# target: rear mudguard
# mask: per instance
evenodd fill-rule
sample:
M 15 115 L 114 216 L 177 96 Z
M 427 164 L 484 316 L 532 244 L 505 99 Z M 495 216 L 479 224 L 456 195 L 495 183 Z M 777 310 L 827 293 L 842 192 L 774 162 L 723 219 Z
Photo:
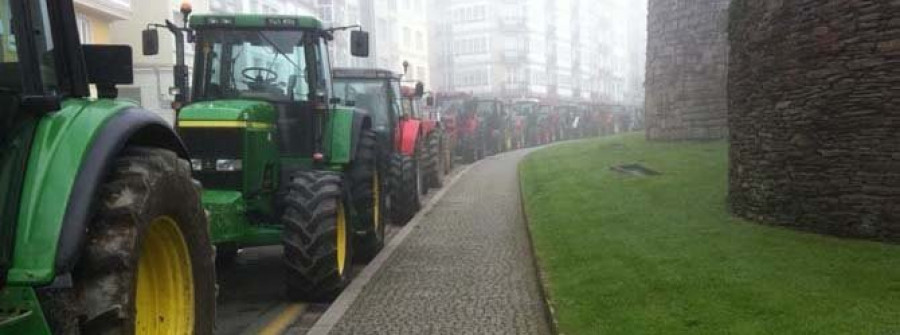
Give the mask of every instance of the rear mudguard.
M 60 111 L 43 117 L 36 131 L 26 170 L 25 180 L 19 209 L 13 261 L 8 277 L 9 284 L 48 284 L 56 274 L 71 271 L 85 237 L 86 228 L 92 214 L 92 204 L 96 191 L 106 177 L 112 162 L 126 145 L 154 146 L 173 150 L 184 158 L 188 158 L 187 151 L 169 124 L 156 114 L 142 110 L 130 103 L 110 100 L 91 101 L 79 99 L 65 100 Z
M 395 143 L 401 154 L 408 156 L 411 156 L 415 154 L 415 149 L 418 138 L 421 132 L 421 121 L 414 119 L 408 119 L 406 120 L 401 120 L 398 126 L 398 130 L 396 133 Z

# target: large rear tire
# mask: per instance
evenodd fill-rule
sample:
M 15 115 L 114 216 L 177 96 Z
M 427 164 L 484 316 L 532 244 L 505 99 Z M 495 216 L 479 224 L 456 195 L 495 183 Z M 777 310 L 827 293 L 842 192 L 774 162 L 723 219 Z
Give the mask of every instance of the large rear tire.
M 304 171 L 295 174 L 290 182 L 287 195 L 284 201 L 285 209 L 282 218 L 284 229 L 283 241 L 286 270 L 286 286 L 289 299 L 315 302 L 324 302 L 332 300 L 337 296 L 347 283 L 351 258 L 351 236 L 346 214 L 342 200 L 341 177 L 339 173 L 319 171 Z
M 42 305 L 55 334 L 212 334 L 214 325 L 216 288 L 214 258 L 206 217 L 200 201 L 200 185 L 191 179 L 190 164 L 169 150 L 144 147 L 129 147 L 114 162 L 109 175 L 99 189 L 94 202 L 96 209 L 90 223 L 86 242 L 72 274 L 72 289 L 40 289 Z
M 428 188 L 439 188 L 443 187 L 443 179 L 445 168 L 442 157 L 442 133 L 440 129 L 436 129 L 430 133 L 426 141 L 426 153 L 424 171 L 424 178 Z
M 367 262 L 374 258 L 383 247 L 384 241 L 386 213 L 384 199 L 385 190 L 383 178 L 378 169 L 376 134 L 370 130 L 364 130 L 360 139 L 355 159 L 348 172 L 352 200 L 356 215 L 354 219 L 354 251 L 353 260 L 357 262 Z
M 390 164 L 390 188 L 392 223 L 396 225 L 405 225 L 421 208 L 421 196 L 419 192 L 419 187 L 416 186 L 417 179 L 416 174 L 416 162 L 414 158 L 400 154 L 392 154 Z

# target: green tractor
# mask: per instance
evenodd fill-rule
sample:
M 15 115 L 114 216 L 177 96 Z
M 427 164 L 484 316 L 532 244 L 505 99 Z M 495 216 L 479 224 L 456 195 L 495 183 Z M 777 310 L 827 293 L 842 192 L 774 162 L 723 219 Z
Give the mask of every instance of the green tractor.
M 200 201 L 200 187 L 192 178 L 188 153 L 174 130 L 160 117 L 129 102 L 116 100 L 116 85 L 132 82 L 132 56 L 130 47 L 80 45 L 72 0 L 0 0 L 0 334 L 212 334 L 215 309 L 215 270 L 206 217 Z M 95 85 L 96 98 L 91 98 L 90 84 Z
M 282 244 L 288 298 L 310 301 L 327 301 L 337 296 L 348 281 L 350 262 L 373 259 L 384 244 L 385 208 L 383 198 L 386 182 L 379 170 L 375 124 L 366 112 L 342 105 L 333 92 L 328 48 L 335 30 L 350 28 L 324 29 L 320 21 L 312 17 L 298 16 L 241 14 L 189 15 L 188 9 L 184 13 L 189 26 L 177 27 L 170 22 L 155 27 L 164 27 L 175 33 L 178 46 L 184 42 L 182 35 L 195 44 L 192 89 L 177 77 L 186 74 L 184 64 L 176 64 L 176 91 L 185 99 L 177 114 L 177 129 L 192 156 L 191 164 L 194 174 L 204 186 L 202 201 L 209 214 L 212 241 L 217 246 L 218 263 L 228 264 L 241 248 Z M 352 31 L 352 55 L 359 57 L 368 57 L 368 34 L 360 30 Z M 158 42 L 155 30 L 144 31 L 144 54 L 155 54 Z

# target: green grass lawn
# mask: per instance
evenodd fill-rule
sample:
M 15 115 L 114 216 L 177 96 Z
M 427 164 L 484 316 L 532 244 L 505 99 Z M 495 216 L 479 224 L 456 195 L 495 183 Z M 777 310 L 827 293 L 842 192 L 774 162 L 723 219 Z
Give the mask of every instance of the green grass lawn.
M 828 237 L 750 223 L 730 216 L 726 206 L 727 182 L 727 144 L 723 142 L 703 143 L 647 143 L 641 133 L 566 144 L 533 153 L 520 166 L 525 202 L 539 263 L 562 334 L 900 334 L 900 246 Z M 663 173 L 657 177 L 624 176 L 609 169 L 612 165 L 638 162 Z

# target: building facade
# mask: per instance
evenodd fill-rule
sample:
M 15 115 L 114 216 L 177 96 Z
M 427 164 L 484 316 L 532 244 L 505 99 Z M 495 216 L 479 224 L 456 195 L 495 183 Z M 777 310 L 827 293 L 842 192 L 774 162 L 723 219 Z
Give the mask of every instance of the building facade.
M 111 35 L 110 37 L 111 25 L 115 22 L 131 19 L 134 12 L 133 7 L 132 0 L 74 0 L 76 16 L 76 21 L 78 28 L 81 41 L 86 44 L 108 44 L 113 42 Z
M 431 62 L 434 86 L 439 90 L 465 92 L 509 98 L 539 98 L 551 100 L 590 101 L 601 103 L 625 104 L 628 50 L 625 41 L 629 29 L 643 29 L 638 22 L 628 22 L 624 18 L 625 1 L 549 0 L 466 0 L 448 1 L 432 0 L 430 8 L 433 17 L 430 35 L 433 47 Z

